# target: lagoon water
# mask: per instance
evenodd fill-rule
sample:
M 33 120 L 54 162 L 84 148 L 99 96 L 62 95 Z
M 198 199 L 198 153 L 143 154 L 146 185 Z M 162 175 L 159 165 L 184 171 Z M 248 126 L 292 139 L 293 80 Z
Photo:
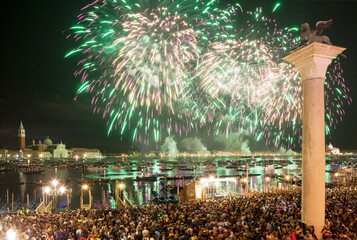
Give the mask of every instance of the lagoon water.
M 183 184 L 191 181 L 191 179 L 170 180 L 164 181 L 159 178 L 155 181 L 137 181 L 133 179 L 142 174 L 142 171 L 128 171 L 123 169 L 114 171 L 109 168 L 114 164 L 118 165 L 130 162 L 133 169 L 136 163 L 146 161 L 153 163 L 150 167 L 146 168 L 145 173 L 156 174 L 162 174 L 169 177 L 180 176 L 184 176 L 189 177 L 194 176 L 198 178 L 213 175 L 220 177 L 229 175 L 245 175 L 246 172 L 226 167 L 227 165 L 235 162 L 238 157 L 232 158 L 189 158 L 169 160 L 155 159 L 141 159 L 127 158 L 123 159 L 113 158 L 106 158 L 102 161 L 108 162 L 108 168 L 101 170 L 84 169 L 78 170 L 74 168 L 49 168 L 41 174 L 24 174 L 20 172 L 0 172 L 0 207 L 4 206 L 6 202 L 6 192 L 9 191 L 9 199 L 11 204 L 11 195 L 14 194 L 14 198 L 15 206 L 21 202 L 26 203 L 26 197 L 29 193 L 30 203 L 34 202 L 36 194 L 36 202 L 39 202 L 42 197 L 43 186 L 32 183 L 40 181 L 47 182 L 53 179 L 58 179 L 62 185 L 67 181 L 67 187 L 72 189 L 70 208 L 75 209 L 80 206 L 81 185 L 76 181 L 82 179 L 109 179 L 112 181 L 103 183 L 96 182 L 89 185 L 93 196 L 94 206 L 99 206 L 103 201 L 103 190 L 105 193 L 106 201 L 110 202 L 110 193 L 113 188 L 109 185 L 117 180 L 124 184 L 124 194 L 133 204 L 148 205 L 152 204 L 152 190 L 160 192 L 162 185 L 169 184 L 173 184 L 183 186 Z M 265 176 L 275 174 L 285 176 L 285 175 L 298 176 L 301 171 L 301 159 L 296 156 L 266 157 L 262 157 L 248 158 L 244 159 L 252 165 L 249 168 L 249 174 L 255 175 L 249 177 L 249 189 L 255 191 L 267 190 L 267 186 L 274 187 L 280 187 L 284 184 L 284 180 L 276 178 L 271 180 L 268 184 L 265 180 Z M 242 181 L 243 176 L 241 178 L 235 177 L 236 182 L 223 181 L 214 186 L 207 186 L 207 192 L 212 191 L 213 188 L 244 195 L 245 185 Z M 334 160 L 328 159 L 326 166 L 326 170 L 338 171 L 338 165 L 334 164 Z M 173 170 L 167 169 L 169 162 L 180 162 L 181 166 L 185 166 L 183 170 L 178 165 L 174 165 Z M 60 207 L 66 205 L 66 196 L 60 196 L 58 202 Z M 265 161 L 278 165 L 285 160 L 284 167 L 274 168 L 273 165 L 266 166 Z M 330 172 L 326 172 L 326 182 L 333 182 L 333 174 Z M 336 162 L 349 161 L 348 157 L 335 158 Z M 88 202 L 88 196 L 84 195 L 84 201 Z M 242 168 L 246 165 L 240 162 Z M 177 192 L 173 188 L 172 192 Z

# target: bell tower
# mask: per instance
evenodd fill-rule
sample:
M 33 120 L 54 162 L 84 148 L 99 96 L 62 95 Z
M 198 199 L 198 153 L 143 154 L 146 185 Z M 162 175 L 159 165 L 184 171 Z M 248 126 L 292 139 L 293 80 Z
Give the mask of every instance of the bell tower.
M 25 140 L 25 130 L 23 126 L 22 121 L 20 122 L 20 126 L 18 130 L 19 147 L 19 149 L 24 149 L 26 147 Z

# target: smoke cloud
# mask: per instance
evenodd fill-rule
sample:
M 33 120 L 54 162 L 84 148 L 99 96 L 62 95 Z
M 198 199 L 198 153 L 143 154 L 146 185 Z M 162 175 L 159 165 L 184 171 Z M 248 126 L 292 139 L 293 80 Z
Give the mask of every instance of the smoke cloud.
M 292 150 L 291 149 L 287 150 L 281 147 L 280 147 L 278 152 L 282 155 L 293 155 L 297 153 Z
M 173 137 L 174 136 L 170 136 L 165 139 L 164 143 L 161 147 L 161 150 L 170 154 L 170 158 L 175 158 L 178 152 L 177 148 L 177 144 Z
M 182 151 L 193 152 L 197 152 L 202 150 L 203 149 L 203 145 L 200 139 L 196 139 L 191 137 L 187 137 L 189 138 L 186 138 L 179 143 L 179 149 Z
M 248 140 L 244 140 L 243 137 L 238 137 L 235 135 L 226 136 L 224 135 L 218 135 L 211 138 L 209 139 L 212 139 L 207 142 L 207 148 L 211 150 L 230 151 L 240 151 L 241 153 L 249 155 L 251 152 L 249 145 L 249 141 Z

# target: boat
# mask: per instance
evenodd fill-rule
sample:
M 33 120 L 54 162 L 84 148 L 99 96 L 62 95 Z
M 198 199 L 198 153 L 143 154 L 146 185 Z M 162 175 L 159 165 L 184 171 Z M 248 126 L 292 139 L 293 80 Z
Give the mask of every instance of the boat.
M 88 170 L 97 171 L 102 171 L 106 169 L 106 167 L 98 167 L 92 166 L 88 168 Z
M 35 179 L 32 183 L 36 185 L 45 185 L 46 183 L 41 180 L 37 181 Z
M 191 179 L 195 178 L 195 177 L 191 175 L 192 176 L 188 175 L 190 176 L 176 176 L 166 177 L 162 177 L 159 179 L 166 180 L 172 180 L 187 179 Z
M 164 172 L 171 171 L 174 169 L 172 168 L 162 168 L 164 169 L 159 169 Z
M 184 167 L 180 167 L 179 170 L 188 171 L 193 171 L 194 169 L 195 168 Z
M 114 171 L 124 169 L 122 167 L 116 166 L 112 166 L 110 167 L 109 168 L 109 169 Z
M 21 169 L 21 172 L 25 174 L 40 174 L 46 171 L 44 170 L 46 169 L 38 168 L 24 168 L 26 169 Z
M 157 179 L 157 175 L 144 175 L 142 176 L 136 176 L 135 180 L 138 181 L 156 181 Z
M 228 169 L 233 169 L 237 168 L 237 166 L 233 165 L 229 165 L 225 167 Z

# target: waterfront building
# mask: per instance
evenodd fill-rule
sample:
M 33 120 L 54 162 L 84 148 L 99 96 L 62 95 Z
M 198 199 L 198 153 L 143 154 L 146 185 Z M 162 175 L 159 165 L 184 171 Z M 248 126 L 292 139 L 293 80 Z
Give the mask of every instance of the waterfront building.
M 26 138 L 25 129 L 21 120 L 18 132 L 18 137 L 19 141 L 18 150 L 1 150 L 0 157 L 25 158 L 67 158 L 71 157 L 75 158 L 76 156 L 79 158 L 85 157 L 86 158 L 96 158 L 101 157 L 101 153 L 98 149 L 78 148 L 67 149 L 65 144 L 61 142 L 59 143 L 54 143 L 48 136 L 43 142 L 40 140 L 36 143 L 34 139 L 31 145 L 26 146 Z
M 330 143 L 327 147 L 327 154 L 337 155 L 340 154 L 340 149 L 338 148 L 332 147 L 334 146 Z
M 26 147 L 25 140 L 25 130 L 23 126 L 22 121 L 20 122 L 20 126 L 18 130 L 19 145 L 19 149 L 24 149 Z
M 61 142 L 57 144 L 54 144 L 48 135 L 47 137 L 42 144 L 41 140 L 36 144 L 34 140 L 33 139 L 33 144 L 27 147 L 22 149 L 23 155 L 23 157 L 46 158 L 52 158 L 50 157 L 57 158 L 68 158 L 69 156 L 68 150 L 66 149 L 66 145 Z
M 73 158 L 101 158 L 102 156 L 101 151 L 97 149 L 81 148 L 72 148 L 68 151 L 70 151 L 70 156 Z
M 0 158 L 6 158 L 7 154 L 8 154 L 8 150 L 6 149 L 0 149 Z

